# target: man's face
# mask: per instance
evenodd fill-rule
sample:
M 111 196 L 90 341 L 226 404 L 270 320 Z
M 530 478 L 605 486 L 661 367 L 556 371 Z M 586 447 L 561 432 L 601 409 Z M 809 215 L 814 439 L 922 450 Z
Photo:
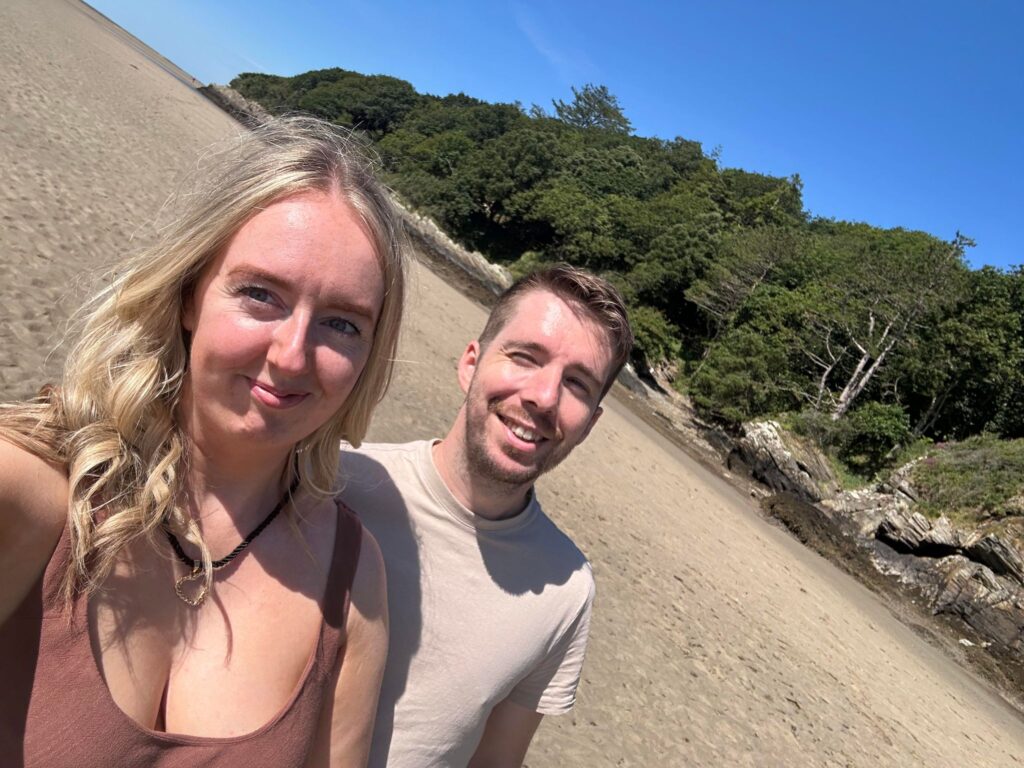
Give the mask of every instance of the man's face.
M 547 291 L 538 289 L 524 294 L 515 303 L 508 322 L 483 351 L 477 342 L 470 343 L 459 362 L 459 381 L 467 396 L 465 406 L 465 451 L 472 475 L 512 486 L 527 486 L 564 459 L 587 435 L 601 413 L 599 402 L 613 360 L 607 332 L 578 308 Z

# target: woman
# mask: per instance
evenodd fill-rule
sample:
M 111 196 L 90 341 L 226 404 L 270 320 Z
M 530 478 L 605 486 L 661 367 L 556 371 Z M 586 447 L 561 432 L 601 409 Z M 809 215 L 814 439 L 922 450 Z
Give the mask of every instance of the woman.
M 6 764 L 61 766 L 364 765 L 387 645 L 384 571 L 376 543 L 333 497 L 340 439 L 358 444 L 389 382 L 403 300 L 403 257 L 393 205 L 348 141 L 328 125 L 305 117 L 267 123 L 223 152 L 156 246 L 125 266 L 89 310 L 82 337 L 69 356 L 62 385 L 37 401 L 0 408 L 0 680 L 0 751 Z

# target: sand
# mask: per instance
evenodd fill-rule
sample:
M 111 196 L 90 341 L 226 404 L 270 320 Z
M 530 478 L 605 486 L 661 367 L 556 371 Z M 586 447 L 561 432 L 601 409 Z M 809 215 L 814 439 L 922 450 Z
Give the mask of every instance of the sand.
M 874 595 L 762 519 L 751 500 L 662 440 L 613 399 L 592 436 L 565 464 L 540 483 L 539 493 L 549 512 L 577 541 L 593 562 L 599 589 L 591 645 L 576 708 L 570 715 L 545 720 L 527 758 L 528 766 L 1008 766 L 1024 763 L 1024 721 L 995 693 L 895 619 Z M 166 195 L 204 147 L 239 128 L 188 86 L 189 78 L 82 6 L 66 0 L 8 0 L 0 6 L 0 70 L 3 80 L 0 122 L 0 398 L 24 397 L 57 374 L 62 352 L 52 350 L 101 266 L 152 238 L 152 223 Z M 422 266 L 417 266 L 397 379 L 371 430 L 374 440 L 407 440 L 441 434 L 460 403 L 453 366 L 463 346 L 483 324 L 484 310 Z

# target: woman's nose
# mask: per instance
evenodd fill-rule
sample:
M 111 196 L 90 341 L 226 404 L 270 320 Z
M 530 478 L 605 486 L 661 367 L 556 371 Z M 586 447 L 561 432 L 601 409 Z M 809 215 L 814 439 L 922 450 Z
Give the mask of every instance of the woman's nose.
M 292 313 L 289 317 L 278 325 L 274 332 L 270 349 L 268 353 L 268 361 L 278 369 L 291 374 L 304 373 L 308 365 L 309 351 L 308 337 L 309 333 L 309 322 L 299 313 Z

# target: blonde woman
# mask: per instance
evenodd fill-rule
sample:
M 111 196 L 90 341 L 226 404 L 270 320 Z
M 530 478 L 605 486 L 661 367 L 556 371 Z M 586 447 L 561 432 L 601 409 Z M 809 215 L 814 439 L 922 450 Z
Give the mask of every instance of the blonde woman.
M 113 284 L 94 301 L 59 386 L 38 401 L 0 408 L 0 753 L 5 766 L 345 766 L 365 763 L 387 643 L 384 573 L 376 542 L 334 497 L 340 439 L 359 444 L 389 381 L 403 302 L 403 256 L 392 204 L 348 140 L 320 121 L 295 117 L 271 122 L 222 152 L 155 247 L 117 271 Z

